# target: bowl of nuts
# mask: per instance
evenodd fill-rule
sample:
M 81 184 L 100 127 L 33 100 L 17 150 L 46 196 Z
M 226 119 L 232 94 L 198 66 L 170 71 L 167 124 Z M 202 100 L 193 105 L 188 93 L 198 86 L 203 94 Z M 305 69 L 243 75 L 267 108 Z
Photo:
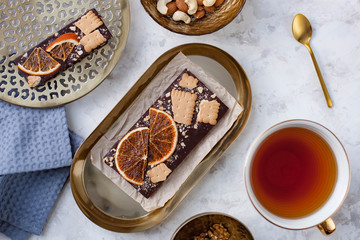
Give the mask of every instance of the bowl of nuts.
M 148 13 L 157 23 L 171 31 L 182 34 L 189 35 L 201 35 L 211 33 L 218 30 L 226 25 L 236 17 L 242 9 L 246 0 L 141 0 L 142 5 Z
M 228 215 L 220 213 L 203 213 L 194 216 L 187 220 L 176 230 L 171 239 L 172 240 L 181 240 L 185 239 L 194 240 L 218 239 L 225 240 L 253 240 L 254 238 L 251 233 L 246 226 L 236 219 Z

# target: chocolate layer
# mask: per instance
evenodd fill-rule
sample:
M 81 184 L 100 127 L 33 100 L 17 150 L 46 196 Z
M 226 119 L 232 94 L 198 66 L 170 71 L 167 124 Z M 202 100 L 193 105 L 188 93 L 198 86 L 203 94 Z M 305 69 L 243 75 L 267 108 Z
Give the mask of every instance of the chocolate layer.
M 197 94 L 196 104 L 191 125 L 180 124 L 176 123 L 178 131 L 178 141 L 176 149 L 172 156 L 163 163 L 173 172 L 195 147 L 206 135 L 214 126 L 209 124 L 195 122 L 198 113 L 201 100 L 217 100 L 220 104 L 217 121 L 221 119 L 227 111 L 228 107 L 211 91 L 199 80 L 197 87 L 191 90 L 191 89 L 184 88 L 179 86 L 179 82 L 183 74 L 186 73 L 196 78 L 198 78 L 188 70 L 184 70 L 176 79 L 155 102 L 151 107 L 159 109 L 162 108 L 173 116 L 171 98 L 170 92 L 171 94 L 172 88 Z M 140 186 L 133 184 L 131 185 L 138 190 L 144 197 L 149 198 L 164 182 L 152 183 L 149 177 L 145 174 L 144 184 Z M 117 146 L 120 141 L 113 145 L 109 151 L 103 158 L 108 160 L 105 163 L 116 171 L 117 171 L 114 159 L 115 159 L 116 150 Z M 147 110 L 131 128 L 130 131 L 136 128 L 145 126 L 149 127 L 149 110 Z M 147 166 L 146 172 L 152 168 Z
M 74 33 L 78 35 L 79 41 L 85 34 L 78 28 L 73 24 L 76 22 L 84 15 L 85 15 L 90 11 L 94 12 L 96 16 L 102 20 L 96 9 L 90 9 L 77 19 L 64 27 L 57 32 L 50 36 L 46 39 L 20 56 L 15 59 L 15 64 L 24 64 L 27 59 L 33 51 L 34 49 L 39 47 L 45 50 L 52 42 L 60 36 L 66 33 Z M 44 85 L 46 81 L 50 80 L 68 68 L 72 66 L 77 62 L 88 56 L 92 52 L 86 52 L 83 46 L 79 43 L 72 51 L 68 57 L 65 61 L 59 60 L 61 59 L 54 58 L 61 66 L 57 71 L 49 75 L 39 76 L 41 79 L 40 83 L 36 87 Z M 107 41 L 111 39 L 112 35 L 106 26 L 107 25 L 103 24 L 97 28 Z M 27 80 L 28 74 L 18 69 L 19 74 Z M 105 45 L 108 42 L 106 42 L 97 47 L 99 48 Z

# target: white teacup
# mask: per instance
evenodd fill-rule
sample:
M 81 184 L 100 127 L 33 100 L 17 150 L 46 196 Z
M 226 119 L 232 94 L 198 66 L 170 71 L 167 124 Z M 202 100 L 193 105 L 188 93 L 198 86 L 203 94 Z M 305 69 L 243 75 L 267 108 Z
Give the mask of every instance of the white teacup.
M 329 130 L 320 124 L 306 120 L 287 120 L 271 127 L 259 136 L 252 145 L 248 153 L 245 165 L 244 173 L 246 188 L 251 201 L 258 212 L 266 219 L 277 226 L 288 229 L 304 229 L 316 226 L 326 235 L 331 234 L 336 228 L 336 227 L 331 217 L 340 207 L 345 199 L 350 185 L 350 168 L 348 158 L 344 148 L 338 138 Z M 328 143 L 334 154 L 337 166 L 337 177 L 333 191 L 328 199 L 319 209 L 307 216 L 299 218 L 286 218 L 278 216 L 270 212 L 265 208 L 261 204 L 256 197 L 252 189 L 250 172 L 252 161 L 257 150 L 261 143 L 271 134 L 281 129 L 289 127 L 301 127 L 313 131 L 319 135 Z

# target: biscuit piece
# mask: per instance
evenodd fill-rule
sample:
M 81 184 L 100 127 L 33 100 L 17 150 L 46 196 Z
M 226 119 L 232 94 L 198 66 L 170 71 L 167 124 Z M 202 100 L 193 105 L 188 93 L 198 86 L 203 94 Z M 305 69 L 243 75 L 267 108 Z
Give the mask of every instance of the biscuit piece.
M 86 15 L 82 16 L 78 21 L 74 23 L 85 35 L 87 35 L 97 28 L 103 24 L 103 23 L 100 18 L 96 16 L 96 15 L 93 11 L 89 11 Z
M 172 89 L 171 96 L 172 105 L 172 109 L 174 116 L 174 120 L 178 123 L 182 123 L 188 125 L 190 125 L 193 117 L 195 102 L 197 98 L 197 96 L 198 95 L 187 92 L 174 89 Z
M 215 100 L 210 101 L 204 100 L 200 102 L 200 109 L 196 121 L 199 122 L 208 123 L 212 125 L 216 125 L 217 121 L 218 114 L 220 105 L 220 103 Z
M 85 36 L 79 42 L 83 45 L 86 52 L 89 52 L 97 47 L 103 43 L 106 42 L 106 38 L 98 31 L 100 30 L 97 30 Z
M 190 76 L 186 73 L 185 72 L 182 76 L 182 78 L 179 83 L 179 86 L 187 88 L 192 89 L 196 87 L 198 82 L 198 79 L 197 79 L 192 76 Z
M 33 76 L 31 75 L 27 77 L 27 79 L 28 83 L 31 88 L 38 86 L 41 80 L 41 77 L 37 76 Z
M 149 176 L 152 183 L 156 183 L 158 182 L 165 181 L 167 177 L 172 171 L 163 163 L 162 163 L 157 166 L 148 171 L 147 170 L 147 175 Z

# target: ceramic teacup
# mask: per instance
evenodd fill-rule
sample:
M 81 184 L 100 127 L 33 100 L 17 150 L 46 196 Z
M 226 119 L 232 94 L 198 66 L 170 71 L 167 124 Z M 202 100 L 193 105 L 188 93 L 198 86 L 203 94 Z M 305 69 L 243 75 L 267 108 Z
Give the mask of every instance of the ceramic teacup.
M 341 206 L 347 195 L 350 183 L 350 168 L 348 158 L 345 149 L 339 140 L 330 130 L 319 124 L 308 120 L 300 120 L 296 119 L 282 122 L 271 127 L 261 134 L 253 143 L 248 153 L 245 165 L 244 173 L 247 192 L 252 203 L 258 212 L 266 219 L 272 223 L 280 227 L 293 230 L 310 228 L 316 226 L 320 229 L 323 234 L 327 235 L 335 231 L 336 227 L 331 217 Z M 305 128 L 317 134 L 328 144 L 332 151 L 334 156 L 337 169 L 337 173 L 333 189 L 326 201 L 318 208 L 313 212 L 305 216 L 294 218 L 283 217 L 275 214 L 264 207 L 256 196 L 251 180 L 251 169 L 256 152 L 258 151 L 265 139 L 272 134 L 278 132 L 279 130 L 292 127 Z

